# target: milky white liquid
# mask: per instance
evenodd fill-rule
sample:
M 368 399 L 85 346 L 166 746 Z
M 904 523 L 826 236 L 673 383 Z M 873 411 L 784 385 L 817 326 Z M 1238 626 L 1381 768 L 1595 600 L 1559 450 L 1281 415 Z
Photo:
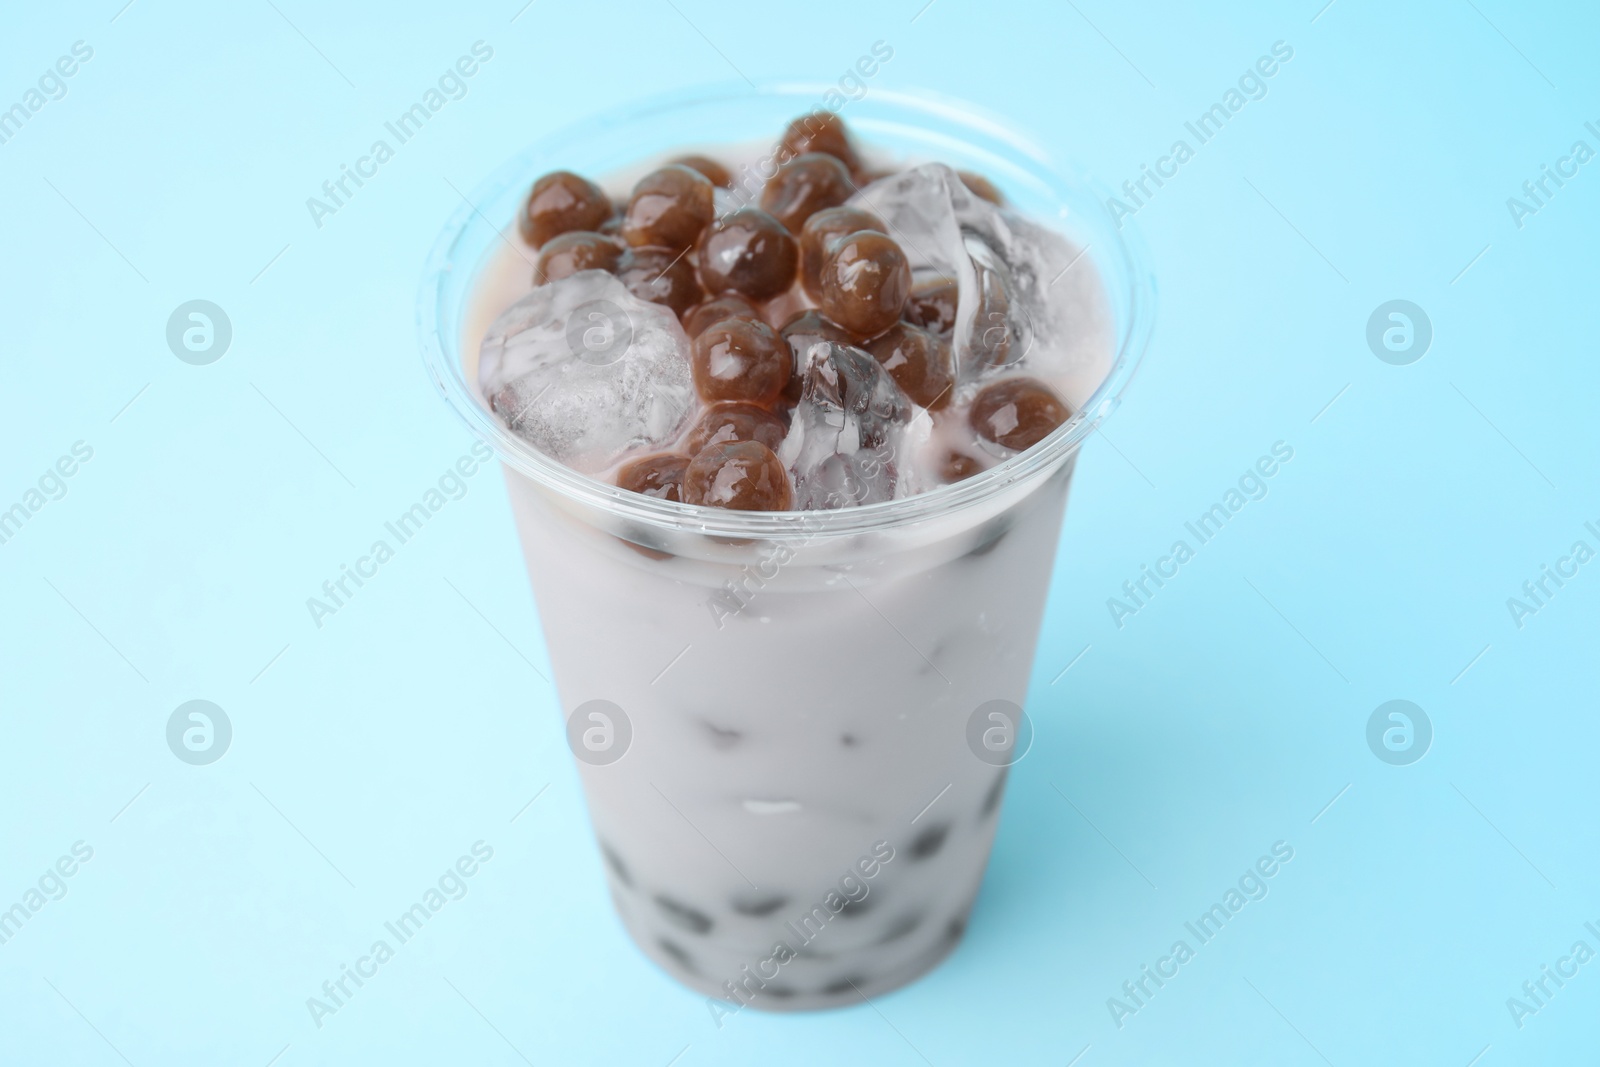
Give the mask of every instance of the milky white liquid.
M 796 537 L 784 544 L 731 544 L 693 532 L 639 531 L 583 511 L 507 466 L 507 482 L 565 716 L 597 698 L 621 707 L 633 729 L 625 754 L 610 765 L 578 764 L 617 910 L 640 948 L 681 982 L 735 1006 L 782 1011 L 851 1004 L 902 985 L 934 966 L 958 944 L 993 841 L 1006 771 L 977 757 L 966 739 L 974 710 L 993 700 L 1024 701 L 1074 457 L 1066 456 L 1052 470 L 960 511 L 870 534 Z M 475 381 L 478 344 L 497 313 L 530 290 L 532 250 L 502 246 L 482 269 L 460 337 L 467 381 Z M 1076 405 L 1092 391 L 1110 358 L 1105 351 L 1082 381 L 1051 382 Z M 835 914 L 832 907 L 865 888 L 865 897 Z M 1073 284 L 1099 287 L 1092 269 Z

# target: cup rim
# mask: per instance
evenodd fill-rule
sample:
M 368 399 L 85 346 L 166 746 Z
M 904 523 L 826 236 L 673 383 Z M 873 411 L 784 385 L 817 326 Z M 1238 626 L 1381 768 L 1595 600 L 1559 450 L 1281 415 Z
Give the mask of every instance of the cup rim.
M 527 183 L 535 163 L 558 153 L 566 145 L 651 115 L 752 96 L 752 89 L 741 81 L 698 86 L 616 106 L 574 122 L 532 143 L 481 180 L 450 214 L 426 257 L 417 300 L 417 328 L 424 367 L 439 393 L 477 438 L 485 442 L 504 464 L 572 502 L 650 527 L 694 531 L 707 536 L 764 540 L 803 534 L 811 538 L 866 533 L 925 521 L 986 502 L 1048 470 L 1070 456 L 1117 406 L 1141 363 L 1155 325 L 1157 290 L 1141 237 L 1131 223 L 1110 216 L 1107 188 L 1074 164 L 1056 159 L 1006 119 L 969 103 L 931 91 L 873 90 L 872 97 L 946 125 L 952 124 L 978 144 L 997 143 L 1025 155 L 1048 172 L 1054 183 L 1086 194 L 1117 239 L 1103 254 L 1120 265 L 1127 319 L 1106 377 L 1069 420 L 1035 445 L 965 480 L 908 497 L 830 510 L 747 512 L 674 502 L 631 492 L 576 471 L 541 453 L 507 429 L 479 399 L 474 386 L 465 380 L 446 287 L 457 267 L 456 254 L 474 219 L 495 226 L 477 207 Z M 832 84 L 783 82 L 757 86 L 754 95 L 794 99 L 806 111 L 814 111 Z

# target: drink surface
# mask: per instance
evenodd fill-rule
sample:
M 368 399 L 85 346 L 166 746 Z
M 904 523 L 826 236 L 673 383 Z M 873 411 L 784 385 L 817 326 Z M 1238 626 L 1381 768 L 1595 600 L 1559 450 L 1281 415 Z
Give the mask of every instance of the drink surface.
M 1001 205 L 990 183 L 939 164 L 861 157 L 829 197 L 787 172 L 819 158 L 844 175 L 840 162 L 811 152 L 780 166 L 757 195 L 735 175 L 749 175 L 757 148 L 724 145 L 688 159 L 729 181 L 720 187 L 686 166 L 649 161 L 596 183 L 559 171 L 538 180 L 524 210 L 521 240 L 508 239 L 490 260 L 463 328 L 462 347 L 484 404 L 530 445 L 579 472 L 662 499 L 746 510 L 824 510 L 916 495 L 968 478 L 1039 442 L 1085 404 L 1111 368 L 1114 326 L 1093 258 L 1056 229 Z M 549 235 L 532 223 L 557 176 L 556 191 L 595 201 L 582 230 Z M 544 230 L 582 214 L 568 195 L 566 213 Z

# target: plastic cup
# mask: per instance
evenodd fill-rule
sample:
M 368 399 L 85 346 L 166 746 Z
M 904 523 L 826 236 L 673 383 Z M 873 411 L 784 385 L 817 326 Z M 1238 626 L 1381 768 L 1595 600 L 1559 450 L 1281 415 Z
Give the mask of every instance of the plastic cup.
M 744 513 L 695 508 L 629 493 L 568 470 L 509 433 L 487 409 L 475 386 L 476 345 L 485 324 L 475 282 L 514 239 L 514 214 L 534 177 L 557 167 L 602 177 L 660 153 L 774 137 L 790 119 L 821 106 L 828 86 L 751 91 L 742 85 L 687 94 L 609 113 L 541 141 L 501 168 L 450 218 L 429 259 L 418 306 L 425 365 L 444 398 L 501 459 L 574 755 L 618 914 L 641 950 L 678 980 L 712 998 L 713 1011 L 811 1009 L 853 1003 L 905 984 L 936 965 L 959 943 L 991 850 L 1008 768 L 1025 753 L 1030 730 L 1022 712 L 1073 465 L 1082 440 L 1116 407 L 1153 325 L 1154 286 L 1128 233 L 1119 230 L 1097 188 L 999 121 L 964 105 L 875 91 L 840 112 L 861 142 L 993 176 L 1019 211 L 1058 226 L 1084 248 L 1101 277 L 1115 335 L 1107 374 L 1050 438 L 980 475 L 917 497 L 826 512 Z

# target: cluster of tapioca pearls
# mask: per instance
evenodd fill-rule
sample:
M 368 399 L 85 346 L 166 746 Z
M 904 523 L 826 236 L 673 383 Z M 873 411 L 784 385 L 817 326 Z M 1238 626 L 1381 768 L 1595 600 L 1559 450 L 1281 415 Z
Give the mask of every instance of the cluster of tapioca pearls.
M 822 111 L 790 123 L 778 145 L 779 167 L 762 189 L 760 204 L 715 216 L 714 188 L 734 185 L 728 168 L 705 156 L 685 156 L 640 178 L 625 204 L 614 204 L 598 185 L 569 171 L 551 172 L 535 182 L 518 220 L 522 236 L 539 251 L 534 271 L 535 286 L 595 268 L 615 274 L 636 297 L 671 308 L 692 340 L 691 365 L 696 390 L 707 406 L 678 451 L 634 459 L 618 472 L 619 486 L 669 500 L 740 510 L 788 510 L 794 500 L 789 478 L 775 451 L 787 432 L 789 413 L 801 397 L 805 353 L 819 340 L 854 346 L 869 352 L 912 402 L 934 412 L 949 406 L 956 379 L 951 342 L 959 291 L 955 280 L 937 277 L 914 284 L 906 256 L 881 219 L 867 211 L 841 206 L 863 185 L 882 176 L 865 170 L 840 119 Z M 1044 383 L 1011 376 L 980 390 L 968 412 L 977 435 L 1016 452 L 1035 444 L 1068 417 L 1068 408 Z M 816 307 L 796 313 L 775 331 L 757 306 L 790 293 L 796 282 Z M 940 468 L 947 482 L 967 477 L 983 468 L 975 457 L 951 451 Z M 962 179 L 974 193 L 998 204 L 1001 196 L 985 178 L 963 172 Z

